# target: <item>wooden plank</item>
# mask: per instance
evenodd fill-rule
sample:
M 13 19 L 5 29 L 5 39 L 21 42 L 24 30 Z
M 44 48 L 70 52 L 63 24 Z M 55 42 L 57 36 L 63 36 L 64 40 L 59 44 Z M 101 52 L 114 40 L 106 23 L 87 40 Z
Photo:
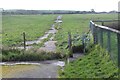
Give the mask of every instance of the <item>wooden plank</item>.
M 93 20 L 93 22 L 113 22 L 120 21 L 120 20 Z
M 106 30 L 108 30 L 112 32 L 120 34 L 120 31 L 115 29 L 113 29 L 108 27 L 95 24 L 97 28 L 98 27 Z

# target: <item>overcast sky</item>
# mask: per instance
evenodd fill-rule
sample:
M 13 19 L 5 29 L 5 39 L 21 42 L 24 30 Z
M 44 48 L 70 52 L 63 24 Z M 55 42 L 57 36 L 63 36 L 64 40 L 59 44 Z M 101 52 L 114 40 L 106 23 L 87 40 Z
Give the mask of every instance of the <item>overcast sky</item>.
M 0 8 L 7 9 L 21 9 L 36 10 L 74 10 L 87 11 L 91 11 L 89 10 L 94 9 L 96 11 L 106 11 L 117 10 L 118 12 L 118 3 L 120 0 L 0 0 Z

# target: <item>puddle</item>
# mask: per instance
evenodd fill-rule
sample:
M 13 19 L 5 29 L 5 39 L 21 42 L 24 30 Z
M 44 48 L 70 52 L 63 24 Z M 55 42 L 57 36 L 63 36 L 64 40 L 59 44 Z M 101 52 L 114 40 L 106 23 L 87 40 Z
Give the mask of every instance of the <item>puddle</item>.
M 43 36 L 39 38 L 37 39 L 39 40 L 30 41 L 26 41 L 26 45 L 36 44 L 40 43 L 43 39 L 46 39 L 49 35 L 51 33 L 47 33 L 49 34 L 46 34 Z
M 9 66 L 22 65 L 40 65 L 40 63 L 32 62 L 2 62 L 1 61 L 0 66 Z
M 44 64 L 53 64 L 59 66 L 58 64 L 62 64 L 62 65 L 66 63 L 64 61 L 52 60 L 47 60 L 45 61 L 41 61 L 35 62 L 37 61 L 33 62 L 35 61 L 23 62 L 0 62 L 0 66 L 9 66 L 22 65 L 39 65 L 37 66 Z
M 65 67 L 65 62 L 61 61 L 59 61 L 55 63 L 52 64 L 63 67 L 64 65 Z
M 33 48 L 33 46 L 26 46 L 26 50 Z M 20 46 L 22 47 L 16 47 L 19 49 L 24 49 L 24 47 Z

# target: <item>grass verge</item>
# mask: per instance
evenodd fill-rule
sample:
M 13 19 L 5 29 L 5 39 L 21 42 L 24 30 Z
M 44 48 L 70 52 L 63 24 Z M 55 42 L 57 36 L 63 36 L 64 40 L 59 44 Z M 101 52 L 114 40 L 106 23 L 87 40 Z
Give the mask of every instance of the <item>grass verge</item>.
M 4 49 L 0 50 L 2 51 L 2 54 L 0 54 L 0 58 L 3 62 L 8 61 L 37 61 L 46 60 L 61 59 L 65 57 L 65 54 L 62 54 L 58 52 L 47 52 L 43 51 L 39 52 L 35 49 L 32 49 L 28 51 L 19 50 L 15 49 L 10 49 L 6 48 L 8 49 Z
M 66 65 L 64 69 L 64 71 L 60 71 L 59 74 L 61 78 L 118 78 L 118 69 L 111 59 L 110 58 L 109 54 L 105 51 L 107 50 L 102 49 L 101 47 L 97 45 L 98 46 L 96 46 L 91 49 L 90 48 L 90 52 L 84 56 L 74 61 L 69 64 Z

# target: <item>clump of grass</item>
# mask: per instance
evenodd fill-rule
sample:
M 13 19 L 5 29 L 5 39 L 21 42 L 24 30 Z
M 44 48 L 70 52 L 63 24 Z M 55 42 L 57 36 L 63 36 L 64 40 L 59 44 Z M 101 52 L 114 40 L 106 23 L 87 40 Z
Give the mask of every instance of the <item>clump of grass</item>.
M 57 59 L 61 59 L 65 57 L 65 55 L 59 52 L 47 52 L 43 51 L 39 52 L 35 49 L 30 50 L 26 51 L 15 49 L 2 49 L 2 55 L 0 55 L 0 58 L 2 58 L 2 61 L 35 61 L 48 60 Z
M 107 50 L 102 49 L 101 47 L 97 45 L 98 46 L 96 46 L 93 48 L 92 48 L 91 52 L 90 52 L 84 56 L 80 58 L 75 61 L 71 62 L 71 63 L 66 65 L 64 69 L 64 71 L 60 71 L 59 74 L 60 72 L 60 77 L 65 78 L 118 78 L 118 69 L 117 67 L 110 58 L 109 54 L 105 51 Z

